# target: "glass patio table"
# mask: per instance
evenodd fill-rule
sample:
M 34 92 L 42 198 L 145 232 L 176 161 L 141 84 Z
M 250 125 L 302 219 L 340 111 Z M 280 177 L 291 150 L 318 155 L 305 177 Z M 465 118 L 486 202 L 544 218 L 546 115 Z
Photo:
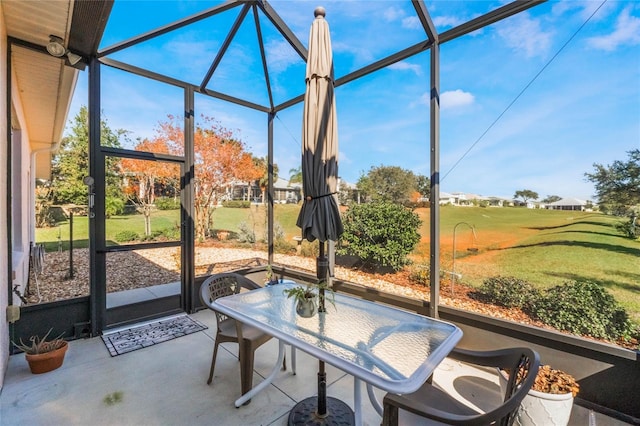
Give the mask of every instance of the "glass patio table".
M 310 318 L 303 318 L 296 313 L 295 300 L 286 296 L 282 291 L 295 285 L 288 282 L 221 298 L 213 302 L 214 308 L 235 319 L 264 331 L 279 339 L 279 356 L 270 375 L 262 382 L 235 402 L 237 408 L 270 384 L 277 374 L 284 355 L 284 343 L 289 344 L 353 376 L 355 423 L 361 425 L 361 405 L 360 381 L 366 382 L 369 396 L 374 407 L 382 415 L 382 409 L 373 394 L 372 386 L 397 394 L 412 393 L 421 386 L 462 337 L 462 331 L 452 324 L 388 306 L 336 293 L 332 304 L 331 295 L 327 295 L 326 312 L 318 313 Z

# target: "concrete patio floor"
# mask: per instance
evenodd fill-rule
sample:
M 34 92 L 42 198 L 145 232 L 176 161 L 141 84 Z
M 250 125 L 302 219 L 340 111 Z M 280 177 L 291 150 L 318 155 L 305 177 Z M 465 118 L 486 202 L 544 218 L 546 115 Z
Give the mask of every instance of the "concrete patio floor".
M 239 363 L 236 357 L 238 345 L 224 344 L 219 352 L 214 381 L 210 387 L 206 383 L 212 354 L 215 319 L 212 312 L 204 310 L 191 316 L 208 326 L 206 330 L 112 358 L 100 338 L 71 341 L 63 367 L 40 376 L 31 374 L 22 354 L 11 356 L 3 388 L 0 394 L 0 424 L 5 425 L 285 425 L 291 408 L 300 400 L 316 394 L 317 361 L 302 352 L 297 352 L 297 374 L 293 375 L 290 369 L 279 374 L 272 384 L 254 398 L 249 405 L 236 409 L 233 403 L 240 393 Z M 481 407 L 499 397 L 497 377 L 492 371 L 478 369 L 447 359 L 437 369 L 434 378 L 436 383 Z M 328 395 L 342 400 L 353 407 L 353 377 L 327 365 Z M 254 385 L 269 373 L 277 357 L 277 341 L 272 340 L 256 351 Z M 369 425 L 380 425 L 381 419 L 372 406 L 363 387 L 362 392 L 363 423 Z M 574 404 L 570 425 L 589 425 L 589 411 Z M 596 413 L 593 417 L 597 425 L 622 425 L 626 423 Z M 385 392 L 375 391 L 381 402 Z M 420 424 L 411 418 L 405 424 Z

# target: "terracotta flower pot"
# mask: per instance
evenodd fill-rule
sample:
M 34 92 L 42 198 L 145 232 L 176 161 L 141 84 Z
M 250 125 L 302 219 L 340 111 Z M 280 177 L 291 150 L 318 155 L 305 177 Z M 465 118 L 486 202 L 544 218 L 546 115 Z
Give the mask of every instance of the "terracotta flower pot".
M 25 354 L 25 358 L 29 365 L 30 369 L 33 374 L 39 374 L 48 372 L 59 368 L 63 363 L 66 352 L 68 348 L 68 344 L 65 340 L 64 345 L 59 348 L 49 352 L 38 354 Z

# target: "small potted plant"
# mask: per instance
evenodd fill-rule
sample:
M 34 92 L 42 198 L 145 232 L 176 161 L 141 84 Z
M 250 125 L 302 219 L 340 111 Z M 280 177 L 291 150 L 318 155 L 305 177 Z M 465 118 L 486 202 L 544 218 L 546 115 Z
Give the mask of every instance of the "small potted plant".
M 12 342 L 17 348 L 25 352 L 25 357 L 33 374 L 39 374 L 48 372 L 59 368 L 62 364 L 69 344 L 62 338 L 62 334 L 54 339 L 47 340 L 52 330 L 51 328 L 41 339 L 39 336 L 32 336 L 29 338 L 30 344 L 25 344 L 21 338 L 19 343 Z
M 322 281 L 321 283 L 304 286 L 300 285 L 292 288 L 285 289 L 284 292 L 289 298 L 293 297 L 296 301 L 296 310 L 299 315 L 305 317 L 311 317 L 315 314 L 318 307 L 316 303 L 316 298 L 324 297 L 327 300 L 326 292 L 328 291 L 328 299 L 335 307 L 334 294 L 334 290 L 327 286 L 326 281 Z M 316 293 L 315 289 L 325 291 Z
M 266 285 L 271 285 L 279 283 L 277 277 L 274 273 L 271 264 L 267 264 L 265 271 Z
M 301 285 L 286 289 L 282 292 L 289 298 L 294 298 L 296 301 L 296 312 L 301 316 L 307 318 L 312 317 L 317 312 L 316 299 L 317 294 L 313 290 L 313 286 L 304 286 Z
M 560 425 L 567 425 L 570 417 L 574 398 L 579 391 L 579 385 L 573 376 L 563 371 L 553 369 L 548 365 L 542 365 L 539 369 L 534 384 L 521 403 L 516 419 L 516 424 L 524 426 L 531 426 L 547 424 Z M 500 370 L 500 379 L 501 391 L 505 389 L 508 376 L 506 372 Z

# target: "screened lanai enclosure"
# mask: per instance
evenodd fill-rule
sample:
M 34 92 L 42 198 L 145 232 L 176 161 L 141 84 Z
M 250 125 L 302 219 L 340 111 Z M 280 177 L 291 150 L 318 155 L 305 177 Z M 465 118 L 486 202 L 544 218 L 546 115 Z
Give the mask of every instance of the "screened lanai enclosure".
M 269 265 L 278 276 L 314 283 L 316 265 L 306 271 L 277 257 L 282 250 L 315 260 L 316 248 L 302 241 L 299 231 L 282 228 L 299 211 L 303 185 L 293 177 L 300 172 L 302 120 L 308 33 L 316 3 L 255 1 L 195 2 L 161 14 L 146 2 L 94 1 L 74 1 L 69 29 L 57 61 L 80 72 L 76 97 L 88 125 L 88 160 L 85 183 L 86 211 L 76 218 L 75 233 L 86 233 L 85 246 L 70 250 L 77 258 L 86 249 L 89 294 L 23 307 L 21 320 L 11 325 L 11 339 L 36 334 L 54 327 L 72 338 L 97 336 L 111 329 L 172 314 L 200 310 L 199 286 L 218 264 L 228 261 L 234 269 L 260 281 Z M 424 211 L 416 252 L 419 256 L 429 300 L 395 295 L 341 278 L 334 279 L 335 289 L 463 324 L 467 344 L 485 347 L 488 341 L 519 341 L 548 347 L 548 358 L 571 352 L 565 364 L 590 365 L 581 393 L 586 402 L 640 418 L 634 403 L 614 395 L 637 390 L 637 352 L 580 341 L 560 333 L 544 335 L 542 329 L 502 323 L 492 318 L 479 320 L 468 312 L 443 306 L 440 299 L 454 293 L 454 285 L 463 274 L 501 274 L 482 263 L 463 262 L 481 247 L 502 248 L 481 226 L 453 216 L 453 247 L 441 239 L 443 204 L 457 204 L 461 196 L 440 191 L 443 177 L 452 180 L 464 167 L 466 175 L 455 182 L 480 180 L 501 167 L 478 158 L 465 164 L 463 160 L 516 101 L 544 109 L 544 99 L 522 97 L 535 91 L 532 83 L 549 64 L 540 59 L 514 81 L 503 82 L 520 68 L 520 58 L 498 59 L 493 37 L 519 34 L 528 54 L 548 42 L 544 33 L 527 18 L 558 13 L 556 5 L 539 0 L 476 4 L 475 14 L 464 10 L 463 2 L 449 2 L 446 17 L 436 12 L 445 4 L 409 0 L 385 2 L 326 2 L 325 6 L 334 50 L 335 85 L 340 144 L 339 185 L 346 193 L 342 211 L 361 200 L 354 183 L 378 166 L 405 164 L 426 179 L 428 197 L 414 196 Z M 508 99 L 503 106 L 491 105 L 491 112 L 475 111 L 482 124 L 470 120 L 463 136 L 467 147 L 446 153 L 447 170 L 441 170 L 441 145 L 451 142 L 451 105 L 469 105 L 472 95 L 459 91 L 448 77 L 454 69 L 467 71 L 463 79 L 486 87 Z M 43 34 L 35 41 L 9 25 L 8 39 L 16 75 L 20 75 L 31 56 L 52 59 L 46 45 L 64 34 Z M 113 211 L 115 194 L 138 200 L 127 207 L 139 213 L 140 236 L 128 238 L 133 232 Z M 518 111 L 515 127 L 551 121 L 553 117 L 527 109 Z M 122 277 L 146 283 L 127 295 L 110 285 Z M 601 395 L 599 376 L 609 369 L 626 380 L 607 385 L 608 397 Z M 224 242 L 231 238 L 245 244 L 230 262 Z M 351 268 L 358 262 L 351 256 L 341 256 L 342 267 Z M 505 151 L 494 158 L 499 165 L 512 161 Z M 501 131 L 500 139 L 510 139 L 516 132 L 511 128 Z M 20 296 L 9 289 L 9 306 Z M 174 209 L 156 209 L 160 202 L 172 205 Z M 441 123 L 448 125 L 441 144 Z M 336 265 L 335 257 L 329 260 L 331 275 Z M 489 208 L 480 216 L 491 221 Z M 371 157 L 366 164 L 359 159 L 366 154 Z M 67 129 L 73 133 L 73 117 Z
M 198 161 L 204 154 L 194 146 L 201 132 L 200 117 L 210 117 L 214 112 L 243 108 L 255 111 L 255 121 L 264 123 L 268 175 L 265 180 L 266 228 L 269 264 L 274 263 L 274 188 L 278 167 L 273 157 L 300 156 L 299 136 L 274 137 L 279 117 L 301 107 L 304 89 L 304 68 L 307 57 L 306 37 L 299 36 L 279 13 L 277 3 L 228 1 L 152 29 L 153 15 L 151 11 L 140 15 L 142 33 L 128 35 L 129 30 L 120 30 L 118 40 L 108 27 L 129 25 L 123 22 L 108 22 L 106 35 L 95 52 L 81 52 L 88 77 L 89 171 L 92 182 L 87 188 L 90 195 L 88 232 L 90 276 L 89 318 L 71 323 L 94 335 L 112 326 L 177 311 L 193 311 L 198 304 L 195 266 L 198 205 L 194 201 L 195 194 L 208 184 L 198 177 Z M 417 111 L 430 124 L 419 137 L 422 141 L 421 162 L 430 165 L 432 203 L 430 224 L 431 294 L 430 315 L 437 315 L 439 290 L 438 211 L 439 84 L 440 66 L 439 46 L 535 6 L 539 1 L 516 2 L 505 5 L 439 34 L 423 2 L 417 1 L 401 5 L 404 15 L 415 22 L 411 31 L 401 25 L 393 30 L 411 32 L 412 45 L 387 45 L 361 67 L 340 63 L 340 54 L 335 58 L 336 90 L 418 55 L 429 63 L 430 71 L 421 78 L 422 90 L 432 94 L 430 101 Z M 174 183 L 171 196 L 180 200 L 180 216 L 175 218 L 176 232 L 162 242 L 123 244 L 106 239 L 111 234 L 107 220 L 109 195 L 119 190 L 108 177 L 115 162 L 129 165 L 128 173 L 135 174 L 135 170 L 153 170 Z M 117 294 L 107 293 L 107 282 L 124 268 L 128 257 L 156 257 L 159 249 L 173 247 L 180 283 L 169 296 L 148 301 L 135 298 L 128 304 L 121 302 Z M 127 114 L 129 118 L 123 143 L 115 144 L 100 124 L 111 115 Z M 73 13 L 86 13 L 98 20 L 107 16 L 112 3 L 79 3 Z M 141 143 L 145 138 L 152 139 L 148 128 L 155 128 L 171 144 Z M 285 13 L 302 17 L 302 7 L 280 4 Z M 145 99 L 151 114 L 138 110 L 140 104 L 127 101 L 134 98 Z M 17 39 L 12 42 L 19 49 L 31 47 Z M 182 41 L 197 31 L 199 38 L 188 43 Z M 337 42 L 357 44 L 356 40 L 341 40 Z M 108 262 L 117 256 L 125 260 Z M 246 55 L 244 64 L 237 59 Z M 152 285 L 169 285 L 163 281 Z M 77 30 L 90 32 L 88 27 Z M 291 131 L 283 124 L 284 132 Z M 330 8 L 327 19 L 331 22 Z

